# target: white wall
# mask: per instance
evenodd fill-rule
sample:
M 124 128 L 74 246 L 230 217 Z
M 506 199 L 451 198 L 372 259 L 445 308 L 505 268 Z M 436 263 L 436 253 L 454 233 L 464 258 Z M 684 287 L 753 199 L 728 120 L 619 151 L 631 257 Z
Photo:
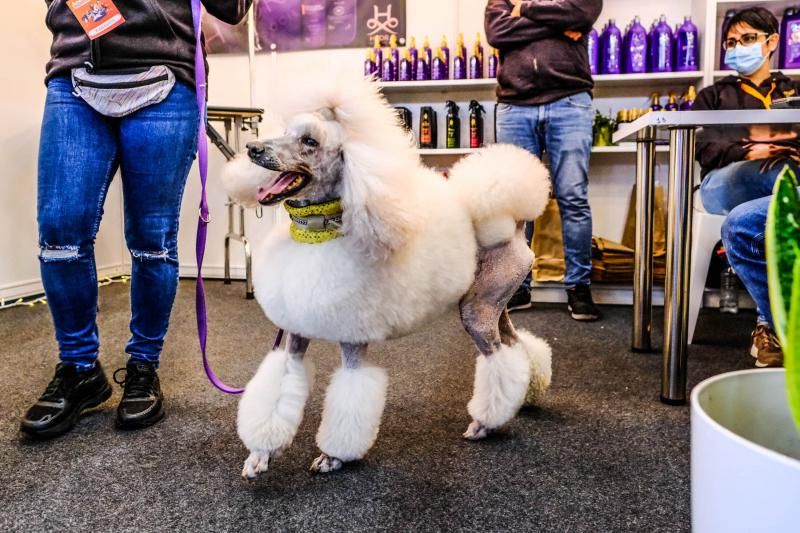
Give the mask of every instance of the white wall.
M 39 129 L 45 93 L 43 78 L 51 35 L 44 26 L 45 3 L 17 2 L 14 17 L 0 17 L 0 111 L 7 124 L 0 134 L 0 159 L 4 164 L 0 176 L 0 298 L 40 292 L 36 219 L 36 159 Z M 270 107 L 276 81 L 284 81 L 293 69 L 314 70 L 338 61 L 345 68 L 361 71 L 364 55 L 361 49 L 289 53 L 274 56 L 258 54 L 255 58 L 252 96 L 249 64 L 247 55 L 210 57 L 209 103 L 213 105 L 255 106 Z M 621 237 L 623 218 L 634 177 L 631 155 L 594 157 L 590 173 L 590 197 L 594 211 L 595 233 L 614 239 Z M 407 31 L 420 43 L 426 33 L 436 46 L 444 33 L 452 41 L 458 32 L 463 32 L 469 48 L 477 31 L 483 32 L 483 10 L 486 0 L 407 0 Z M 96 249 L 101 274 L 122 273 L 130 267 L 122 230 L 121 197 L 118 177 L 109 193 Z M 203 274 L 215 277 L 222 276 L 224 234 L 227 230 L 225 196 L 216 177 L 225 158 L 211 144 L 208 194 L 212 215 Z M 635 0 L 607 0 L 598 27 L 612 16 L 622 28 L 637 13 L 645 24 L 665 11 L 673 24 L 690 12 L 698 0 L 642 3 Z M 195 275 L 195 237 L 200 189 L 196 166 L 191 170 L 182 208 L 179 248 L 181 275 Z M 620 106 L 643 107 L 646 102 L 646 88 L 622 93 L 597 94 L 597 105 L 602 111 L 615 110 Z M 269 229 L 276 217 L 272 208 L 258 220 L 252 210 L 246 214 L 247 234 L 255 241 Z M 243 276 L 243 255 L 241 245 L 233 243 L 232 265 L 235 278 Z M 270 129 L 273 121 L 268 110 L 262 130 Z M 487 133 L 492 119 L 487 116 Z

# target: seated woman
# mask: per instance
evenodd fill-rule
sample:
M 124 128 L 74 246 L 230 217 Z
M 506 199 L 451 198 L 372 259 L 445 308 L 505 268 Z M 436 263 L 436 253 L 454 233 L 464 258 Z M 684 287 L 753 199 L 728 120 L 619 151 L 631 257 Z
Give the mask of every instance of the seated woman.
M 754 127 L 746 128 L 707 128 L 698 135 L 697 158 L 702 168 L 703 179 L 700 190 L 703 206 L 708 213 L 728 215 L 722 232 L 723 242 L 731 265 L 755 301 L 758 309 L 758 321 L 751 337 L 751 353 L 756 359 L 756 367 L 782 366 L 782 352 L 773 328 L 768 295 L 764 240 L 766 214 L 775 181 L 786 164 L 790 165 L 797 175 L 800 158 L 800 144 L 797 133 L 790 128 Z M 780 73 L 771 73 L 769 60 L 779 45 L 778 23 L 774 15 L 765 8 L 748 8 L 737 13 L 731 20 L 724 43 L 726 65 L 737 71 L 699 92 L 693 110 L 770 109 L 773 100 L 795 95 L 800 91 L 800 82 L 794 81 Z

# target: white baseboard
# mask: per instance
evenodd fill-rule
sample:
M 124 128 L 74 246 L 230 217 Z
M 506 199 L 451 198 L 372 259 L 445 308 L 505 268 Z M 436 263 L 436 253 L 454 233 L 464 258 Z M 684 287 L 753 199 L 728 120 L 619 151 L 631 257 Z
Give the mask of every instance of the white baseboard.
M 203 279 L 224 279 L 224 265 L 203 265 Z M 179 267 L 179 276 L 187 278 L 197 278 L 197 269 L 195 264 L 181 264 Z M 231 279 L 238 280 L 244 280 L 246 276 L 246 267 L 237 267 L 231 266 L 230 271 Z

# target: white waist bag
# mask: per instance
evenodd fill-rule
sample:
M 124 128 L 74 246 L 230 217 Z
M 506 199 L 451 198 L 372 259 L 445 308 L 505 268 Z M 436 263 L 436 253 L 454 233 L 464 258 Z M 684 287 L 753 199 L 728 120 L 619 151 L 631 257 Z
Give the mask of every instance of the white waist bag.
M 96 71 L 83 68 L 73 69 L 71 73 L 74 94 L 79 97 L 101 114 L 112 117 L 123 117 L 147 106 L 161 102 L 168 96 L 175 83 L 175 76 L 167 66 L 159 65 L 158 66 L 117 70 Z

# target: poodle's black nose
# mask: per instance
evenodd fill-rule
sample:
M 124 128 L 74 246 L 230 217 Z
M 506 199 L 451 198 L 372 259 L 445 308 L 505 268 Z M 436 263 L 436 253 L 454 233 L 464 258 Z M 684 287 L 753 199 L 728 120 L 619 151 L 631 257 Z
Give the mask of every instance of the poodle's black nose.
M 266 150 L 264 143 L 258 142 L 249 142 L 246 146 L 248 150 L 248 156 L 252 159 L 258 158 L 264 154 Z

